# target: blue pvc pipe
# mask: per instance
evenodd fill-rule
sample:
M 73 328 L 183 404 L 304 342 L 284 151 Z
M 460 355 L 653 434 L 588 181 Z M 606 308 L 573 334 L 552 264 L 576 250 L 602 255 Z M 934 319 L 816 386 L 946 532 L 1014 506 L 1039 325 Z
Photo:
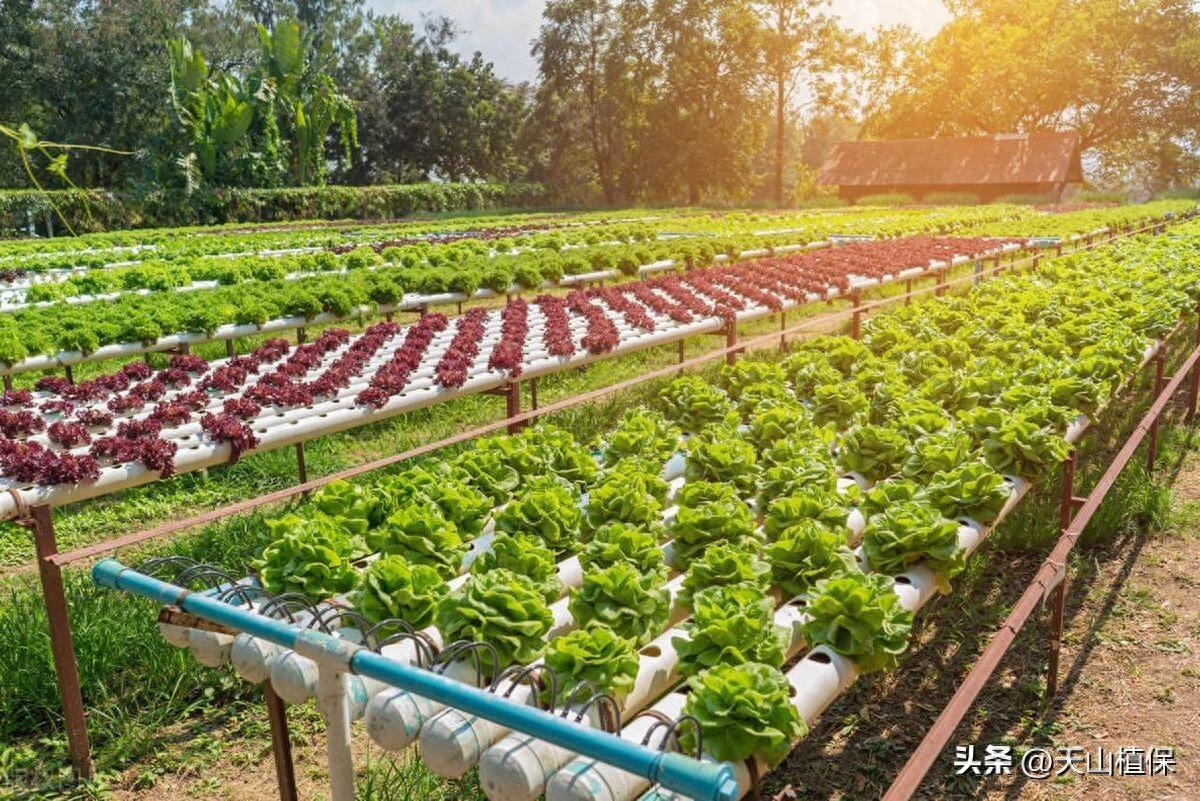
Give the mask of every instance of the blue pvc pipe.
M 396 662 L 367 649 L 317 631 L 293 626 L 144 575 L 109 557 L 93 565 L 92 578 L 98 586 L 120 589 L 168 605 L 175 605 L 192 614 L 308 655 L 321 652 L 348 671 L 369 677 L 526 734 L 640 776 L 676 792 L 701 801 L 737 801 L 740 794 L 731 766 L 725 763 L 705 763 L 680 754 L 660 752 L 575 723 L 527 705 L 517 703 L 422 668 Z

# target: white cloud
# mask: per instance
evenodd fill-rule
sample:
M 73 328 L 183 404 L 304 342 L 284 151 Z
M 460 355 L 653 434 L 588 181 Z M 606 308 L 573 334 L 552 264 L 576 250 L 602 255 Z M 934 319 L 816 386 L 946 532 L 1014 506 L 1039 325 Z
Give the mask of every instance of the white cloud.
M 369 5 L 377 11 L 396 14 L 419 24 L 423 14 L 444 15 L 455 21 L 464 32 L 459 41 L 459 48 L 466 55 L 477 50 L 494 63 L 498 74 L 512 80 L 533 80 L 536 76 L 536 65 L 530 54 L 530 44 L 537 34 L 544 0 L 368 0 Z M 832 0 L 832 7 L 854 30 L 867 31 L 882 25 L 908 24 L 924 35 L 934 34 L 948 19 L 948 13 L 940 0 Z

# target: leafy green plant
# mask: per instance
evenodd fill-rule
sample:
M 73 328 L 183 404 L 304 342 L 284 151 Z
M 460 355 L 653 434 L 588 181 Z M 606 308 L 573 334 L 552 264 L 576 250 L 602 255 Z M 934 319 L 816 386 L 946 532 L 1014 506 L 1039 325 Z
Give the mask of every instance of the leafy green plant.
M 840 438 L 838 453 L 840 463 L 846 470 L 859 473 L 871 481 L 877 481 L 897 471 L 910 449 L 910 444 L 904 435 L 892 428 L 878 425 L 864 424 L 851 429 Z
M 358 584 L 352 596 L 357 611 L 373 623 L 393 618 L 405 621 L 415 629 L 420 630 L 431 624 L 437 603 L 447 592 L 446 582 L 434 567 L 419 564 L 413 565 L 399 555 L 389 555 L 374 561 L 359 577 Z
M 644 575 L 657 574 L 664 578 L 666 574 L 663 551 L 658 545 L 656 537 L 638 528 L 622 523 L 609 523 L 597 529 L 579 554 L 579 561 L 584 571 L 599 570 L 620 562 L 627 562 Z
M 691 621 L 684 625 L 688 636 L 671 638 L 679 658 L 679 673 L 688 678 L 716 665 L 735 665 L 756 662 L 778 668 L 784 661 L 784 632 L 774 624 L 775 601 L 759 585 L 748 583 L 712 586 L 698 592 L 692 600 L 693 612 Z
M 546 649 L 544 658 L 546 666 L 556 675 L 559 694 L 558 703 L 566 703 L 574 687 L 581 682 L 591 682 L 599 692 L 608 693 L 620 702 L 633 688 L 639 667 L 639 662 L 635 644 L 630 640 L 619 636 L 603 624 L 593 623 L 584 628 L 577 629 L 553 640 Z M 584 700 L 576 696 L 575 701 Z M 542 695 L 549 695 L 548 689 Z
M 570 433 L 558 427 L 547 424 L 543 424 L 523 431 L 520 436 L 532 445 L 539 454 L 549 473 L 555 475 L 579 489 L 583 489 L 595 481 L 599 471 L 596 461 L 586 447 L 580 445 Z
M 913 621 L 913 613 L 902 606 L 899 596 L 893 591 L 891 578 L 885 575 L 849 572 L 818 582 L 809 596 L 807 607 L 808 616 L 801 628 L 806 641 L 811 646 L 825 645 L 835 652 L 854 660 L 863 673 L 895 668 L 899 655 L 906 651 Z
M 437 505 L 428 500 L 416 502 L 398 509 L 389 516 L 383 525 L 369 531 L 366 540 L 370 547 L 385 554 L 399 554 L 414 564 L 422 564 L 434 567 L 446 580 L 460 573 L 462 560 L 468 546 L 462 539 L 453 523 L 446 519 Z
M 608 523 L 623 523 L 646 530 L 653 530 L 660 525 L 663 506 L 668 487 L 653 466 L 630 458 L 604 474 L 599 484 L 589 492 L 586 516 L 588 528 L 593 531 Z
M 490 643 L 496 650 L 499 660 L 498 669 L 514 664 L 526 664 L 538 658 L 545 646 L 544 638 L 553 624 L 553 617 L 539 588 L 529 579 L 502 567 L 485 573 L 473 575 L 457 590 L 444 597 L 438 604 L 435 614 L 435 623 L 446 643 L 461 640 Z M 492 670 L 492 656 L 485 650 L 480 650 L 484 670 Z
M 470 572 L 475 575 L 497 569 L 506 569 L 530 579 L 540 590 L 548 604 L 556 600 L 563 594 L 563 585 L 559 578 L 555 555 L 536 535 L 523 533 L 511 534 L 500 533 L 494 537 L 489 548 L 482 553 L 472 562 Z
M 340 525 L 349 532 L 361 536 L 371 527 L 378 503 L 367 488 L 361 485 L 339 480 L 325 486 L 312 495 L 312 503 L 319 511 L 329 517 L 337 519 Z
M 755 491 L 757 457 L 753 446 L 742 438 L 736 428 L 728 426 L 710 426 L 688 440 L 685 476 L 689 482 L 715 482 L 724 483 L 736 489 L 742 497 L 751 497 Z
M 794 494 L 803 494 L 811 490 L 826 492 L 836 492 L 838 477 L 828 453 L 823 451 L 811 451 L 798 454 L 787 461 L 767 466 L 760 473 L 758 495 L 760 508 L 768 508 L 774 500 Z
M 661 631 L 668 618 L 670 607 L 669 593 L 660 586 L 660 578 L 657 574 L 644 575 L 628 563 L 620 562 L 609 567 L 585 574 L 580 587 L 572 591 L 568 605 L 569 610 L 577 625 L 583 626 L 598 623 L 608 626 L 616 635 L 632 640 L 639 646 L 644 645 Z
M 968 516 L 985 525 L 993 523 L 1011 496 L 1011 490 L 1000 474 L 989 465 L 981 461 L 972 461 L 960 465 L 950 470 L 940 471 L 933 476 L 925 490 L 925 496 L 946 518 L 953 519 L 963 516 Z
M 926 434 L 915 441 L 901 468 L 901 472 L 904 477 L 926 481 L 937 472 L 951 470 L 970 459 L 972 451 L 972 443 L 970 438 L 965 432 L 949 428 Z
M 761 537 L 747 505 L 739 499 L 729 485 L 706 482 L 686 483 L 677 497 L 679 507 L 668 532 L 674 539 L 673 567 L 684 569 L 704 551 L 720 543 L 736 544 L 755 550 Z
M 859 570 L 854 554 L 847 545 L 844 534 L 815 520 L 804 520 L 785 530 L 766 547 L 766 557 L 771 569 L 771 581 L 781 589 L 785 597 L 794 597 L 810 592 L 818 581 L 848 572 L 855 572 Z
M 785 371 L 780 364 L 753 359 L 741 359 L 731 365 L 721 366 L 719 378 L 720 385 L 733 400 L 738 400 L 747 387 L 764 383 L 768 384 L 783 385 L 785 378 Z
M 748 420 L 749 428 L 744 436 L 752 444 L 761 456 L 775 444 L 788 441 L 794 438 L 817 437 L 811 415 L 803 405 L 795 401 L 765 403 L 758 405 Z
M 769 540 L 777 538 L 782 532 L 804 520 L 815 520 L 824 524 L 836 531 L 843 531 L 846 527 L 849 514 L 849 509 L 844 498 L 834 491 L 811 488 L 806 491 L 794 493 L 785 497 L 774 499 L 767 508 L 763 523 L 763 530 Z
M 717 387 L 698 376 L 690 375 L 674 379 L 660 394 L 660 400 L 667 418 L 686 432 L 699 432 L 707 426 L 723 422 L 736 421 L 737 415 L 734 405 L 728 396 Z
M 617 425 L 604 443 L 602 449 L 605 465 L 610 467 L 627 458 L 638 458 L 653 464 L 664 465 L 679 447 L 680 429 L 671 424 L 660 412 L 638 408 L 625 410 Z
M 695 595 L 708 588 L 736 584 L 749 584 L 759 587 L 764 593 L 770 584 L 771 565 L 761 558 L 757 550 L 744 547 L 742 542 L 734 543 L 720 542 L 704 551 L 688 565 L 679 595 L 679 602 L 690 605 Z
M 689 682 L 691 689 L 684 711 L 698 721 L 705 751 L 717 760 L 738 762 L 754 756 L 769 766 L 779 762 L 790 751 L 792 742 L 808 731 L 806 725 L 791 702 L 788 682 L 779 669 L 752 662 L 739 665 L 718 665 L 695 676 Z M 695 733 L 688 726 L 681 735 L 681 743 L 685 749 L 695 748 Z
M 895 574 L 919 562 L 923 563 L 933 570 L 943 591 L 949 592 L 949 580 L 965 568 L 965 558 L 958 544 L 958 524 L 941 516 L 938 510 L 923 500 L 913 500 L 892 504 L 868 520 L 863 541 L 863 553 L 871 569 L 878 572 Z
M 810 408 L 815 422 L 819 425 L 831 424 L 840 429 L 848 428 L 868 411 L 870 403 L 866 395 L 851 382 L 843 381 L 838 383 L 820 384 L 812 392 Z
M 352 590 L 358 577 L 349 559 L 348 540 L 334 538 L 308 530 L 283 535 L 267 545 L 255 566 L 264 589 L 274 594 L 297 592 L 315 602 Z
M 472 486 L 489 497 L 494 505 L 504 504 L 520 484 L 521 474 L 513 467 L 507 463 L 501 455 L 493 451 L 476 449 L 471 449 L 458 456 L 454 463 L 455 467 L 463 471 L 468 478 Z
M 583 517 L 576 498 L 569 488 L 552 480 L 542 480 L 534 483 L 518 495 L 496 515 L 496 531 L 517 534 L 528 534 L 536 537 L 558 555 L 575 553 L 580 547 L 580 530 Z

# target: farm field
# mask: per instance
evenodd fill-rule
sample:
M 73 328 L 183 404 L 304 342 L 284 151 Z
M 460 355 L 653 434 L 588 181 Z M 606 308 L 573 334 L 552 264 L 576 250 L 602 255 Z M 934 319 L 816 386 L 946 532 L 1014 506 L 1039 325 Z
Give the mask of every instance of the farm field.
M 328 689 L 311 658 L 250 634 L 155 624 L 156 606 L 112 589 L 115 573 L 87 574 L 113 538 L 298 483 L 434 442 L 533 407 L 564 402 L 562 410 L 292 498 L 215 519 L 197 530 L 115 551 L 122 564 L 200 590 L 245 613 L 306 626 L 519 703 L 566 710 L 590 731 L 624 723 L 620 738 L 731 764 L 737 794 L 806 783 L 804 760 L 854 710 L 845 700 L 891 685 L 907 672 L 910 641 L 928 649 L 925 618 L 974 617 L 995 563 L 1034 564 L 1057 535 L 1057 481 L 1068 454 L 1109 456 L 1143 404 L 1145 365 L 1177 364 L 1190 345 L 1200 293 L 1200 230 L 1194 200 L 1048 211 L 1013 205 L 715 212 L 701 209 L 468 215 L 382 224 L 300 222 L 210 229 L 144 230 L 0 243 L 0 354 L 6 388 L 0 402 L 0 593 L 0 774 L 13 797 L 223 797 L 203 777 L 229 742 L 228 777 L 274 793 L 261 686 L 265 680 L 290 708 L 305 795 L 356 787 L 359 798 L 676 798 L 668 788 L 357 673 Z M 74 789 L 30 534 L 12 520 L 50 504 L 60 552 L 87 548 L 63 572 L 98 782 Z M 1161 493 L 1148 473 L 1108 499 L 1109 527 L 1163 525 Z M 1170 422 L 1162 459 L 1185 453 L 1186 424 Z

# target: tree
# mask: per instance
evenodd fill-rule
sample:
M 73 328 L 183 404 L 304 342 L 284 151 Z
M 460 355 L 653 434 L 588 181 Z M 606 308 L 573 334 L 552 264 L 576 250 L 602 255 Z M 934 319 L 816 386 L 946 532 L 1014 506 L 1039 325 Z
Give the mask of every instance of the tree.
M 753 6 L 763 26 L 763 59 L 767 80 L 774 103 L 774 123 L 773 197 L 777 207 L 785 204 L 785 165 L 787 149 L 786 140 L 792 103 L 798 88 L 804 91 L 806 108 L 818 107 L 826 114 L 834 113 L 846 105 L 847 93 L 846 76 L 855 63 L 856 40 L 827 12 L 828 0 L 755 0 Z
M 1132 158 L 1146 164 L 1160 162 L 1174 151 L 1195 151 L 1200 129 L 1200 106 L 1196 105 L 1200 83 L 1200 14 L 1189 0 L 956 0 L 949 5 L 954 17 L 932 40 L 914 47 L 902 58 L 895 90 L 870 106 L 865 123 L 868 134 L 882 136 L 964 135 L 1068 129 L 1080 133 L 1082 145 L 1102 164 L 1116 165 Z

